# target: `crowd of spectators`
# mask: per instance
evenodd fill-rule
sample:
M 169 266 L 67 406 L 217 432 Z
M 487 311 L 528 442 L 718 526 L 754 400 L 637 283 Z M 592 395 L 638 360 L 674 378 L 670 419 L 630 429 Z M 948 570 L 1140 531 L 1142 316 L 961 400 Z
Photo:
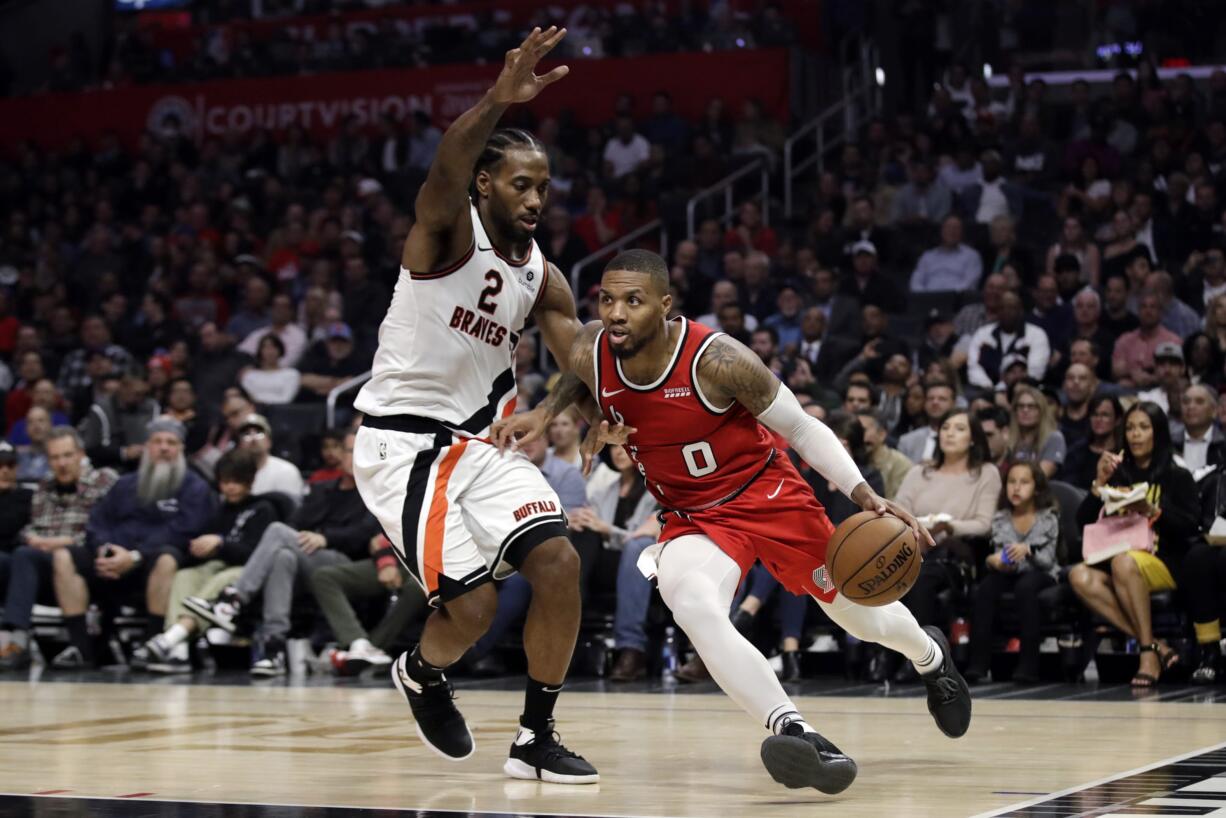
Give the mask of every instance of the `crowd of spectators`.
M 816 416 L 825 418 L 879 488 L 927 518 L 940 546 L 906 600 L 922 623 L 948 627 L 954 614 L 970 615 L 970 676 L 988 675 L 1000 598 L 1009 591 L 1020 611 L 1019 680 L 1038 678 L 1039 637 L 1055 587 L 1141 646 L 1136 686 L 1151 686 L 1182 660 L 1201 682 L 1217 679 L 1226 552 L 1205 539 L 1218 514 L 1217 470 L 1225 464 L 1226 376 L 1226 73 L 1198 87 L 1189 77 L 1119 76 L 1105 90 L 1078 83 L 1060 100 L 1039 79 L 995 93 L 965 71 L 950 71 L 922 115 L 868 121 L 801 198 L 799 219 L 768 222 L 759 203 L 745 200 L 730 225 L 710 217 L 670 249 L 675 310 L 743 340 Z M 340 646 L 334 665 L 344 671 L 379 663 L 422 606 L 355 495 L 344 428 L 287 463 L 267 416 L 285 404 L 316 408 L 334 387 L 367 368 L 412 217 L 407 204 L 440 136 L 427 119 L 368 133 L 351 126 L 324 145 L 296 132 L 277 144 L 265 134 L 195 144 L 177 133 L 148 134 L 134 154 L 112 141 L 53 155 L 25 145 L 0 170 L 0 202 L 8 216 L 0 241 L 0 376 L 10 447 L 0 451 L 0 511 L 9 563 L 3 663 L 19 666 L 29 658 L 27 605 L 50 595 L 61 604 L 72 640 L 59 664 L 90 662 L 88 603 L 139 596 L 151 633 L 137 660 L 155 669 L 189 669 L 186 644 L 204 624 L 240 629 L 260 602 L 253 673 L 283 674 L 296 601 L 312 589 Z M 657 94 L 650 119 L 635 122 L 627 98 L 608 129 L 580 129 L 554 119 L 531 124 L 550 152 L 554 193 L 537 242 L 563 270 L 719 175 L 738 153 L 775 153 L 785 131 L 751 102 L 731 120 L 713 99 L 702 122 L 683 122 Z M 648 668 L 650 590 L 633 571 L 634 556 L 658 534 L 644 488 L 617 453 L 586 486 L 576 470 L 578 424 L 560 417 L 551 431 L 553 448 L 530 454 L 565 499 L 592 604 L 613 593 L 614 679 L 640 678 Z M 1127 511 L 1148 519 L 1156 548 L 1086 565 L 1074 545 L 1103 508 L 1104 488 L 1144 482 L 1149 491 Z M 779 608 L 781 673 L 797 676 L 809 607 L 755 574 L 732 615 L 747 634 L 761 629 L 765 605 Z M 1191 647 L 1156 638 L 1149 594 L 1172 591 L 1196 632 Z M 473 668 L 489 668 L 490 650 L 528 600 L 514 579 L 501 585 L 498 630 L 467 658 Z M 522 405 L 532 405 L 549 385 L 528 339 L 516 353 Z M 818 473 L 803 472 L 836 521 L 852 512 Z M 353 608 L 395 591 L 396 601 L 369 632 Z M 911 673 L 870 650 L 866 670 L 873 679 Z M 688 662 L 679 677 L 703 679 L 701 662 Z

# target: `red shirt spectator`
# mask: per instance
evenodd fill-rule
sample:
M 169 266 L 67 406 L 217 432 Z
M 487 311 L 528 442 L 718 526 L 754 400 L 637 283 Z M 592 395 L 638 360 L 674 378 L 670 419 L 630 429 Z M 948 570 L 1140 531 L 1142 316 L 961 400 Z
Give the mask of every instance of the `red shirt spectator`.
M 777 235 L 773 229 L 762 224 L 760 208 L 757 203 L 751 201 L 742 204 L 739 213 L 739 225 L 728 230 L 725 236 L 725 245 L 726 249 L 746 251 L 758 250 L 773 258 L 778 248 Z
M 601 188 L 594 186 L 588 192 L 587 210 L 585 214 L 574 221 L 573 232 L 583 240 L 590 252 L 594 252 L 615 240 L 623 233 L 620 215 L 617 210 L 608 208 L 606 195 Z

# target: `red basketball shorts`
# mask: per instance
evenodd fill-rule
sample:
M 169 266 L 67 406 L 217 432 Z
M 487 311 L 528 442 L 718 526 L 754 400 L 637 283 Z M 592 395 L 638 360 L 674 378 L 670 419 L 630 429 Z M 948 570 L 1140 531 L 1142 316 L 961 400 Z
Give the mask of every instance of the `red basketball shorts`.
M 795 594 L 810 594 L 825 602 L 831 602 L 837 593 L 825 567 L 826 546 L 834 528 L 824 509 L 790 461 L 781 455 L 741 494 L 731 501 L 701 512 L 667 512 L 660 542 L 691 534 L 707 536 L 740 566 L 743 579 L 756 560 L 760 560 L 770 573 L 789 591 Z

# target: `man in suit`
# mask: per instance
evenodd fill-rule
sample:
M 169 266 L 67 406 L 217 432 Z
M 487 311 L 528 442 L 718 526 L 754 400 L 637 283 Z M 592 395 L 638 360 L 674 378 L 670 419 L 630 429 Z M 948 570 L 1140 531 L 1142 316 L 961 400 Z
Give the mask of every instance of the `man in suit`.
M 836 277 L 832 270 L 825 268 L 818 268 L 813 275 L 813 305 L 821 310 L 825 317 L 827 335 L 832 335 L 847 338 L 854 338 L 859 335 L 861 319 L 859 302 L 855 299 L 838 293 Z
M 801 326 L 801 338 L 795 353 L 795 362 L 804 360 L 813 375 L 822 385 L 829 385 L 843 365 L 856 354 L 857 346 L 853 341 L 831 335 L 826 332 L 826 315 L 819 307 L 808 307 L 802 315 Z
M 924 409 L 929 425 L 911 431 L 901 437 L 899 441 L 898 450 L 908 457 L 913 463 L 920 463 L 933 457 L 937 443 L 937 435 L 940 418 L 954 406 L 955 394 L 951 385 L 941 380 L 931 380 L 925 384 L 925 400 Z
M 1226 463 L 1226 436 L 1216 422 L 1217 394 L 1209 387 L 1202 384 L 1186 386 L 1181 399 L 1182 426 L 1174 430 L 1172 436 L 1172 445 L 1176 454 L 1183 458 L 1186 468 L 1194 474 L 1206 466 L 1216 466 L 1220 468 Z

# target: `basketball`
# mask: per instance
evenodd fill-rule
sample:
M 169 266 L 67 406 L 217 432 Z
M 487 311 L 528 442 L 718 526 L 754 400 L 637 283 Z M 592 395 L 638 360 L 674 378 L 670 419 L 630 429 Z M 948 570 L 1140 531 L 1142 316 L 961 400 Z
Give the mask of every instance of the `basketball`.
M 899 518 L 870 511 L 863 511 L 846 519 L 837 527 L 828 544 L 826 564 L 838 592 L 862 606 L 883 606 L 899 599 L 913 586 L 920 573 L 921 560 L 914 532 Z

